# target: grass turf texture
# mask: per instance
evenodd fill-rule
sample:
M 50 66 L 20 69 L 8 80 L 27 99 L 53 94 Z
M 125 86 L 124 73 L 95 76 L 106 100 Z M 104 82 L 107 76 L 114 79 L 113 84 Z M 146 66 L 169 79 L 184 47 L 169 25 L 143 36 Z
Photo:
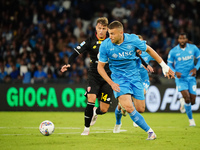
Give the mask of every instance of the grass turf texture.
M 98 117 L 96 124 L 91 127 L 90 134 L 89 136 L 82 136 L 80 135 L 84 127 L 84 113 L 82 112 L 0 112 L 0 150 L 8 150 L 12 149 L 19 150 L 25 149 L 32 150 L 48 149 L 49 150 L 98 150 L 128 150 L 130 149 L 139 150 L 143 149 L 148 150 L 156 150 L 160 149 L 165 150 L 190 150 L 200 149 L 199 139 L 200 127 L 200 114 L 196 113 L 193 114 L 197 125 L 196 127 L 189 127 L 189 123 L 186 114 L 176 113 L 143 113 L 143 116 L 147 122 L 157 134 L 157 139 L 153 141 L 146 141 L 147 135 L 141 128 L 134 128 L 130 116 L 122 117 L 122 124 L 121 130 L 128 130 L 117 134 L 113 134 L 112 131 L 115 124 L 115 118 L 114 113 L 108 113 Z M 55 130 L 53 134 L 49 136 L 43 136 L 38 130 L 40 123 L 45 120 L 49 120 L 53 122 L 55 126 Z

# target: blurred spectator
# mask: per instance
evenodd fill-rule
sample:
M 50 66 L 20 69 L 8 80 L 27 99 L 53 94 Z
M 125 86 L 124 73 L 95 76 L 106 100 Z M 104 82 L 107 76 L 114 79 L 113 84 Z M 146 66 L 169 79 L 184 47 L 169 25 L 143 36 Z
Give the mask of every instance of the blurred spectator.
M 38 64 L 37 69 L 38 70 L 34 72 L 34 83 L 44 83 L 47 81 L 45 79 L 47 78 L 47 74 L 44 72 L 41 64 Z
M 0 9 L 0 61 L 3 62 L 4 70 L 4 83 L 9 83 L 22 80 L 20 75 L 18 79 L 11 79 L 12 65 L 16 65 L 16 70 L 18 70 L 22 64 L 27 66 L 29 71 L 23 75 L 23 83 L 30 83 L 29 75 L 33 80 L 34 73 L 37 69 L 37 64 L 41 64 L 45 68 L 45 72 L 51 74 L 56 75 L 57 79 L 53 78 L 53 81 L 63 77 L 66 83 L 74 83 L 79 82 L 84 83 L 87 77 L 86 71 L 90 64 L 90 60 L 86 54 L 81 56 L 81 59 L 74 62 L 72 71 L 61 74 L 59 70 L 62 64 L 68 64 L 68 58 L 74 50 L 72 49 L 94 33 L 94 28 L 96 24 L 96 19 L 103 16 L 108 17 L 109 21 L 118 20 L 123 22 L 125 32 L 133 33 L 142 35 L 147 42 L 161 55 L 164 60 L 166 60 L 169 50 L 177 44 L 176 38 L 179 32 L 186 32 L 188 35 L 189 41 L 195 44 L 200 48 L 200 2 L 196 0 L 192 1 L 168 0 L 169 1 L 162 0 L 158 1 L 152 0 L 110 0 L 105 3 L 100 0 L 76 0 L 58 1 L 54 0 L 40 1 L 31 0 L 9 1 L 8 2 L 4 0 L 0 2 L 1 11 Z M 155 71 L 154 76 L 163 76 L 158 64 L 153 64 Z M 49 61 L 54 70 L 48 71 L 48 60 Z M 72 81 L 69 79 L 72 75 Z

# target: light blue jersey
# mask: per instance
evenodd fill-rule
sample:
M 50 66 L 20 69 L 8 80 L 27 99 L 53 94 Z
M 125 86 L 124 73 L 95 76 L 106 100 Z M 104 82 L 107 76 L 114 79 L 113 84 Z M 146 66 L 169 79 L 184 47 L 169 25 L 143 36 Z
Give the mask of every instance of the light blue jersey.
M 137 57 L 136 56 L 136 50 L 139 49 L 143 51 L 146 51 L 147 47 L 146 45 L 146 41 L 141 41 L 136 34 L 128 34 L 124 33 L 124 40 L 122 44 L 117 45 L 111 42 L 110 38 L 108 38 L 102 42 L 102 43 L 99 50 L 99 61 L 104 63 L 108 62 L 109 63 L 109 67 L 112 73 L 111 77 L 114 82 L 119 84 L 121 89 L 120 92 L 114 92 L 115 97 L 129 93 L 130 94 L 134 95 L 136 99 L 144 100 L 144 94 L 140 92 L 143 91 L 143 87 L 140 76 L 136 61 Z
M 148 72 L 143 66 L 140 59 L 138 60 L 139 62 L 138 61 L 139 65 L 139 71 L 143 84 L 144 87 L 147 92 L 148 87 L 149 89 L 150 84 Z M 141 56 L 146 63 L 147 63 L 148 65 L 151 60 L 156 60 L 150 56 L 147 52 L 142 52 L 140 56 Z
M 198 71 L 199 67 L 199 60 L 196 66 L 194 64 L 194 58 L 195 56 L 197 60 L 198 59 L 200 58 L 200 52 L 198 48 L 193 44 L 186 43 L 186 48 L 184 50 L 180 48 L 180 45 L 178 45 L 172 49 L 170 51 L 168 57 L 168 64 L 173 71 L 176 72 L 180 72 L 182 74 L 181 77 L 185 77 L 192 76 L 188 74 L 192 69 L 196 68 Z M 173 65 L 174 63 L 174 67 Z
M 180 92 L 184 90 L 188 90 L 189 92 L 190 93 L 196 95 L 196 78 L 192 76 L 191 77 L 190 71 L 195 68 L 198 70 L 200 66 L 200 52 L 198 48 L 193 44 L 191 44 L 187 43 L 185 48 L 183 49 L 180 48 L 180 45 L 178 45 L 172 49 L 169 53 L 168 58 L 168 64 L 171 69 L 175 72 L 180 72 L 181 74 L 181 78 L 175 78 L 176 85 L 178 89 L 179 93 Z M 194 60 L 195 56 L 198 60 L 198 61 L 195 67 L 194 63 Z

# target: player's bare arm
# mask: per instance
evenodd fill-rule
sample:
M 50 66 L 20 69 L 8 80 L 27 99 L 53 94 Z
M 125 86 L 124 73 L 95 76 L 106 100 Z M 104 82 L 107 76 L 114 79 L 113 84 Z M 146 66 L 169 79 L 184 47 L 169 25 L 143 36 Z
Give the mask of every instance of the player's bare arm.
M 106 63 L 100 62 L 98 62 L 98 64 L 97 68 L 98 72 L 104 79 L 112 88 L 114 91 L 119 92 L 120 92 L 120 90 L 119 85 L 113 82 L 106 72 L 104 68 L 105 64 Z
M 168 77 L 168 79 L 173 78 L 175 78 L 174 73 L 170 68 L 171 67 L 167 66 L 161 57 L 148 45 L 147 44 L 147 48 L 146 52 L 151 56 L 159 63 L 162 68 L 163 73 L 165 77 Z

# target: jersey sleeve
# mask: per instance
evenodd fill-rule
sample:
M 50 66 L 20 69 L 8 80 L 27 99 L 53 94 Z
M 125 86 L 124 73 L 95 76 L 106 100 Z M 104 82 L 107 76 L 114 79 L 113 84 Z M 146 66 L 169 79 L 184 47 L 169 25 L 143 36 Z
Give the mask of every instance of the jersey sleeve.
M 107 63 L 108 61 L 107 49 L 106 48 L 105 42 L 102 42 L 101 46 L 100 44 L 99 53 L 99 61 L 102 62 Z
M 142 51 L 146 51 L 147 47 L 146 42 L 145 40 L 140 40 L 138 36 L 134 34 L 132 34 L 132 39 L 133 37 L 132 41 L 133 39 L 133 45 L 134 43 L 135 47 L 138 47 L 136 48 Z
M 194 54 L 197 60 L 198 59 L 200 58 L 200 51 L 196 45 L 194 45 Z
M 175 72 L 175 69 L 173 65 L 174 63 L 174 59 L 175 59 L 173 54 L 172 50 L 171 50 L 168 55 L 167 63 L 168 65 L 172 70 L 173 71 Z
M 198 49 L 196 45 L 194 45 L 194 54 L 196 58 L 197 60 L 198 58 L 197 64 L 196 62 L 195 68 L 198 70 L 200 67 L 200 50 Z
M 74 49 L 79 55 L 84 52 L 90 49 L 89 48 L 91 41 L 89 37 L 86 41 L 84 41 L 76 47 Z

